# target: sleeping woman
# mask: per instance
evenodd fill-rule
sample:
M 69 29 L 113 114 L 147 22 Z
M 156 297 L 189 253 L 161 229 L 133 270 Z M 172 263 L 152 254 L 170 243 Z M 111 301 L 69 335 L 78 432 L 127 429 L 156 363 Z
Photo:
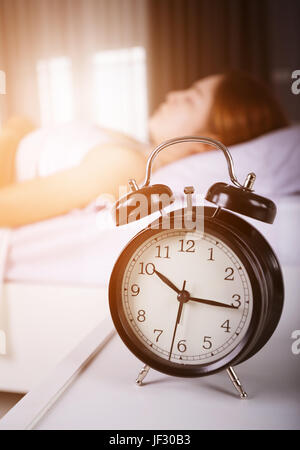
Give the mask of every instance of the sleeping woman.
M 165 100 L 153 114 L 149 122 L 150 143 L 139 142 L 123 134 L 93 126 L 90 127 L 92 138 L 84 138 L 84 132 L 88 133 L 87 129 L 80 134 L 80 123 L 74 134 L 68 124 L 50 129 L 35 129 L 29 120 L 18 118 L 12 119 L 3 126 L 0 136 L 0 227 L 16 227 L 51 218 L 68 212 L 75 208 L 83 208 L 101 194 L 108 194 L 118 197 L 119 185 L 126 185 L 129 178 L 135 178 L 138 183 L 144 179 L 146 159 L 153 147 L 165 140 L 178 136 L 191 135 L 214 137 L 228 146 L 243 142 L 288 125 L 288 121 L 277 102 L 265 86 L 245 73 L 233 71 L 223 74 L 210 76 L 196 82 L 188 89 L 169 93 Z M 157 159 L 157 164 L 154 169 L 195 153 L 210 150 L 207 146 L 199 144 L 184 144 L 173 147 L 169 152 L 162 152 Z

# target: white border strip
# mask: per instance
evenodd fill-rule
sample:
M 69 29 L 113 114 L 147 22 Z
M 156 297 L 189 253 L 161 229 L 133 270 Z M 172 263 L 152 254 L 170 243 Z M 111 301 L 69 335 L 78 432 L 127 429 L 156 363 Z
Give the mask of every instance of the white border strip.
M 0 430 L 24 430 L 33 429 L 35 426 L 74 380 L 91 359 L 103 348 L 115 332 L 111 318 L 108 316 L 86 337 L 80 343 L 67 357 L 63 359 L 41 384 L 26 395 L 0 420 Z

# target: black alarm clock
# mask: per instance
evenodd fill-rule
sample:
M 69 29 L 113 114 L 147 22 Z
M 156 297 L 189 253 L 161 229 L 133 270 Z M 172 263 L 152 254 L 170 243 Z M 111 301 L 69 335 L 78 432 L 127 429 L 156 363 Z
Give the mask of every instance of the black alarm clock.
M 239 216 L 243 215 L 272 224 L 276 215 L 276 205 L 270 200 L 253 192 L 255 174 L 249 173 L 244 184 L 240 184 L 235 175 L 233 163 L 229 150 L 221 143 L 212 139 L 192 136 L 173 139 L 165 142 L 153 150 L 148 160 L 144 185 L 139 188 L 134 180 L 130 180 L 131 192 L 117 202 L 114 209 L 117 226 L 122 225 L 144 217 L 153 211 L 153 204 L 161 212 L 161 216 L 136 235 L 122 251 L 112 271 L 109 286 L 109 299 L 111 315 L 115 326 L 124 343 L 145 365 L 139 374 L 136 383 L 140 386 L 150 367 L 169 375 L 184 377 L 202 377 L 226 369 L 241 398 L 248 397 L 232 367 L 254 355 L 264 346 L 273 333 L 279 321 L 283 306 L 284 291 L 282 275 L 279 263 L 274 252 L 264 237 L 249 223 Z M 211 145 L 223 151 L 227 161 L 231 184 L 217 183 L 210 187 L 205 197 L 213 206 L 201 206 L 202 215 L 197 214 L 198 205 L 192 206 L 193 186 L 186 187 L 184 191 L 187 198 L 186 206 L 166 214 L 162 198 L 174 200 L 170 187 L 161 184 L 151 185 L 150 180 L 153 161 L 160 151 L 169 146 L 184 142 L 199 142 Z

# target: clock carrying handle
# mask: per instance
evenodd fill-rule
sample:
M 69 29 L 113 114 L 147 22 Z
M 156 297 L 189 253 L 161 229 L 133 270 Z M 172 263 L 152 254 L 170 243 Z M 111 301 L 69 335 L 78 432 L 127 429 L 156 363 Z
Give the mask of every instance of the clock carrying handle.
M 233 160 L 231 155 L 228 149 L 225 145 L 218 141 L 214 139 L 206 137 L 189 136 L 180 137 L 171 139 L 164 142 L 157 146 L 151 153 L 148 159 L 146 169 L 146 175 L 144 183 L 141 187 L 146 187 L 150 185 L 152 169 L 153 162 L 157 155 L 164 149 L 170 146 L 177 144 L 189 142 L 200 143 L 208 144 L 222 151 L 226 159 L 228 168 L 229 175 L 232 182 L 236 187 L 252 190 L 252 183 L 249 183 L 249 187 L 241 184 L 237 179 L 235 174 Z M 255 176 L 252 172 L 248 177 L 252 176 L 255 180 Z
M 168 140 L 162 143 L 153 150 L 148 159 L 146 169 L 146 175 L 144 183 L 141 188 L 145 188 L 150 187 L 151 174 L 153 162 L 157 155 L 164 149 L 172 145 L 188 142 L 201 143 L 207 144 L 221 150 L 226 158 L 229 175 L 233 185 L 226 184 L 221 182 L 212 185 L 205 196 L 206 200 L 216 204 L 218 207 L 227 209 L 252 218 L 268 223 L 273 223 L 276 215 L 276 205 L 269 199 L 258 195 L 254 193 L 253 187 L 256 177 L 255 173 L 250 172 L 247 176 L 243 185 L 239 182 L 235 174 L 233 160 L 231 154 L 226 146 L 222 143 L 212 138 L 207 137 L 185 136 Z
M 216 183 L 210 187 L 205 197 L 206 200 L 215 204 L 220 208 L 224 208 L 255 219 L 268 223 L 273 223 L 276 215 L 276 206 L 272 201 L 253 192 L 253 186 L 256 176 L 252 171 L 247 176 L 244 185 L 240 183 L 235 174 L 233 160 L 228 148 L 220 142 L 214 139 L 207 137 L 185 136 L 171 139 L 164 142 L 157 146 L 151 153 L 148 159 L 146 169 L 146 177 L 142 186 L 138 186 L 135 180 L 129 180 L 129 184 L 131 188 L 131 192 L 118 200 L 113 209 L 115 220 L 117 226 L 131 222 L 152 214 L 151 205 L 155 203 L 158 210 L 162 210 L 164 206 L 160 200 L 160 196 L 164 195 L 169 197 L 171 204 L 174 200 L 172 191 L 168 186 L 161 184 L 150 185 L 153 162 L 156 157 L 163 149 L 176 144 L 190 142 L 207 144 L 219 149 L 223 152 L 227 162 L 228 170 L 232 184 L 228 184 L 220 182 Z M 136 218 L 135 213 L 136 207 L 140 193 L 148 200 L 146 209 Z

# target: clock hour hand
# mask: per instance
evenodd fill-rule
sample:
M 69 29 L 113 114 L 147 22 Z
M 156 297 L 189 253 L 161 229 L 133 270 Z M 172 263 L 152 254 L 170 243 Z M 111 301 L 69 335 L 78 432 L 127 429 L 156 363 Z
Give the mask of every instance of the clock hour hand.
M 209 305 L 223 307 L 232 309 L 236 309 L 237 308 L 232 305 L 227 304 L 211 300 L 209 300 L 198 298 L 190 297 L 189 300 L 204 304 L 208 304 Z
M 170 280 L 158 271 L 155 269 L 154 273 L 166 284 L 178 294 L 182 291 L 176 287 Z

